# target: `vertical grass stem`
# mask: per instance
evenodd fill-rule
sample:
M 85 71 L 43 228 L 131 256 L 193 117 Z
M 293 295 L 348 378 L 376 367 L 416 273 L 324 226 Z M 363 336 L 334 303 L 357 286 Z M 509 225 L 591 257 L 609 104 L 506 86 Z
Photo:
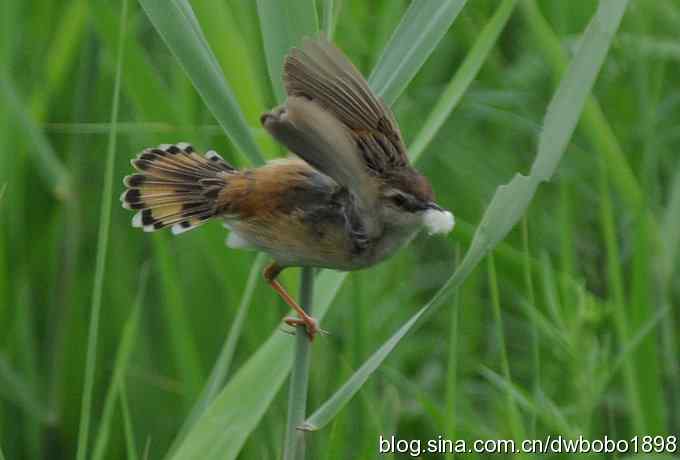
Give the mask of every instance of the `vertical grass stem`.
M 77 460 L 86 460 L 91 414 L 92 399 L 96 367 L 97 339 L 99 332 L 99 322 L 102 300 L 111 215 L 114 163 L 117 135 L 117 124 L 119 105 L 123 55 L 123 40 L 125 36 L 125 30 L 127 11 L 127 0 L 123 0 L 121 7 L 117 62 L 111 114 L 111 125 L 102 193 L 100 218 L 92 300 L 91 314 L 88 333 L 87 352 L 85 365 L 84 386 L 82 396 L 79 431 L 78 436 Z
M 306 413 L 307 393 L 309 378 L 310 354 L 310 342 L 306 334 L 304 326 L 297 326 L 296 331 L 296 345 L 292 373 L 290 379 L 288 407 L 288 416 L 283 460 L 303 460 L 305 456 L 305 432 L 297 428 L 304 422 Z M 303 268 L 301 274 L 300 299 L 300 305 L 307 313 L 311 314 L 311 307 L 313 296 L 314 268 Z

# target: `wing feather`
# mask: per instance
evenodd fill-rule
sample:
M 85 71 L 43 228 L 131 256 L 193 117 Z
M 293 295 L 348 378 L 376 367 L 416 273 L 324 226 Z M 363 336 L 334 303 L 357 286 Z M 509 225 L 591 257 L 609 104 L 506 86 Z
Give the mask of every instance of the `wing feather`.
M 363 76 L 341 52 L 323 37 L 319 39 L 305 39 L 301 47 L 293 49 L 284 61 L 283 79 L 288 98 L 285 104 L 262 116 L 261 121 L 270 134 L 312 166 L 349 190 L 353 196 L 351 213 L 359 218 L 351 224 L 352 232 L 359 239 L 371 239 L 381 234 L 383 225 L 378 208 L 378 178 L 409 164 L 400 131 L 392 113 L 383 101 L 372 92 Z
M 272 135 L 313 167 L 353 192 L 356 208 L 361 220 L 361 227 L 358 232 L 370 237 L 378 235 L 381 230 L 376 214 L 377 198 L 376 182 L 369 175 L 356 153 L 356 146 L 351 137 L 347 128 L 332 115 L 315 102 L 307 99 L 290 96 L 285 106 L 264 115 L 263 124 Z
M 301 48 L 294 48 L 284 61 L 284 84 L 288 95 L 307 98 L 316 101 L 350 129 L 351 134 L 362 148 L 358 153 L 374 174 L 382 175 L 387 170 L 408 164 L 408 159 L 399 128 L 389 107 L 371 91 L 365 79 L 351 62 L 340 51 L 324 38 L 316 40 L 305 39 Z

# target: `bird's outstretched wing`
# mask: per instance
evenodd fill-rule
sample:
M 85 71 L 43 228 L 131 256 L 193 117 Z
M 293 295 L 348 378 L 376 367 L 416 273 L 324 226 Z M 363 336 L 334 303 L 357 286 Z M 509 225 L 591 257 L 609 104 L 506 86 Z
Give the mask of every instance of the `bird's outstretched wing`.
M 286 59 L 284 65 L 284 84 L 288 95 L 310 99 L 315 101 L 332 114 L 349 129 L 352 137 L 357 143 L 361 157 L 372 173 L 380 175 L 387 170 L 408 164 L 405 147 L 397 124 L 391 111 L 384 102 L 371 91 L 367 82 L 357 69 L 340 51 L 324 38 L 316 40 L 305 40 L 300 49 L 293 49 Z
M 345 56 L 323 37 L 319 39 L 305 39 L 301 47 L 293 49 L 285 59 L 283 79 L 288 98 L 285 104 L 262 116 L 262 123 L 275 138 L 314 167 L 350 190 L 354 198 L 362 233 L 369 238 L 376 236 L 382 231 L 382 224 L 377 214 L 378 184 L 376 178 L 384 175 L 391 170 L 408 165 L 405 147 L 397 124 L 390 110 L 383 101 L 372 92 L 363 76 Z

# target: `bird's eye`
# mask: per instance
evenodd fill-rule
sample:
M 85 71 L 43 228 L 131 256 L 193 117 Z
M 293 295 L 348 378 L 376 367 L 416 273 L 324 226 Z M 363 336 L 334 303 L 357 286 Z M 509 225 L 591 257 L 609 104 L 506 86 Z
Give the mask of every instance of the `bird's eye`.
M 396 194 L 391 198 L 393 203 L 397 206 L 400 207 L 405 207 L 403 206 L 407 204 L 407 199 L 404 195 L 400 194 Z

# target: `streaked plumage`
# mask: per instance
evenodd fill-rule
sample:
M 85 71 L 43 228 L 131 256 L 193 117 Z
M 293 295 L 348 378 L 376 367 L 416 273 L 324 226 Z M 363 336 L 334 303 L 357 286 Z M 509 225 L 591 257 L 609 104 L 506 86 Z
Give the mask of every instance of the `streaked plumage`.
M 252 247 L 269 253 L 276 262 L 264 273 L 269 282 L 300 314 L 312 338 L 317 329 L 313 320 L 305 315 L 275 280 L 280 270 L 288 266 L 310 266 L 352 270 L 368 267 L 388 257 L 425 225 L 433 232 L 446 233 L 453 227 L 453 217 L 434 203 L 434 195 L 428 181 L 409 164 L 404 142 L 393 114 L 383 101 L 372 93 L 364 78 L 339 50 L 323 39 L 305 40 L 301 48 L 292 50 L 285 60 L 283 78 L 288 98 L 282 106 L 262 115 L 261 122 L 270 134 L 299 157 L 272 161 L 259 168 L 236 170 L 213 151 L 201 156 L 188 144 L 167 145 L 143 151 L 132 163 L 139 173 L 125 178 L 126 190 L 121 198 L 126 208 L 138 210 L 132 225 L 151 231 L 170 226 L 175 234 L 190 230 L 213 218 L 220 218 L 231 231 L 227 244 L 237 248 Z

